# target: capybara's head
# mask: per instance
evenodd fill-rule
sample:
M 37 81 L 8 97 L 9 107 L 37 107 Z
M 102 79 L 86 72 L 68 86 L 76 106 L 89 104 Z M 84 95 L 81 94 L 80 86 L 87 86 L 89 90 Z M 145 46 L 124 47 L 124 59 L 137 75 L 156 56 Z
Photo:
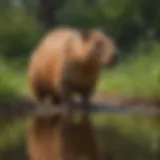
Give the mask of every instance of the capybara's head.
M 111 67 L 115 66 L 117 63 L 118 58 L 118 54 L 116 46 L 114 42 L 111 37 L 108 36 L 103 33 L 103 31 L 96 29 L 98 30 L 94 29 L 96 30 L 82 30 L 81 33 L 80 31 L 83 42 L 83 54 L 84 60 L 88 63 L 96 63 L 100 65 L 100 66 Z

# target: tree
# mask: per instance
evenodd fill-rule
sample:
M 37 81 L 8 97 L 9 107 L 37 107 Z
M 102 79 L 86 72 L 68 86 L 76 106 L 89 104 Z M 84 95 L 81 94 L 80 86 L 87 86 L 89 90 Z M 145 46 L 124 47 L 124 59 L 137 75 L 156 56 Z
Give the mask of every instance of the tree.
M 38 8 L 37 13 L 38 20 L 40 24 L 41 24 L 45 31 L 51 30 L 50 29 L 54 26 L 52 25 L 56 24 L 55 14 L 59 8 L 63 6 L 65 4 L 66 0 L 39 0 Z

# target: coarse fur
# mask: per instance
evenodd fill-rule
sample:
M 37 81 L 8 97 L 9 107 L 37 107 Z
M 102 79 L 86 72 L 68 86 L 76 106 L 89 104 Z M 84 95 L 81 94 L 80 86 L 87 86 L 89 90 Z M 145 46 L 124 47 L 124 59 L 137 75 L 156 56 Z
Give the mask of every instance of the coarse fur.
M 85 104 L 88 104 L 89 99 L 93 92 L 96 84 L 97 79 L 103 66 L 112 64 L 112 63 L 117 55 L 116 48 L 112 39 L 104 34 L 101 30 L 95 29 L 84 31 L 72 28 L 64 28 L 57 28 L 50 32 L 42 39 L 40 43 L 36 48 L 31 57 L 29 64 L 29 68 L 28 72 L 30 85 L 34 95 L 38 102 L 43 101 L 47 97 L 51 97 L 53 104 L 59 104 L 65 100 L 72 103 L 72 94 L 76 93 L 80 94 Z

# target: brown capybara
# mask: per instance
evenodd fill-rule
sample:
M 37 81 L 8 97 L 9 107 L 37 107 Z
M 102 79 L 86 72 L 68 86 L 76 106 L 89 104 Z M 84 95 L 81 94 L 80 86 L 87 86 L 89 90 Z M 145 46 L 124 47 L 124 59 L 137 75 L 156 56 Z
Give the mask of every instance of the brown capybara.
M 29 124 L 28 128 L 27 139 L 27 144 L 29 160 L 100 160 L 100 152 L 98 142 L 96 138 L 96 134 L 94 129 L 88 117 L 89 116 L 83 115 L 82 118 L 77 122 L 75 122 L 73 118 L 69 115 L 68 114 L 65 118 L 60 113 L 56 115 L 54 115 L 54 114 L 50 116 L 47 115 L 39 117 L 34 117 Z
M 108 66 L 108 67 L 113 65 L 117 56 L 117 51 L 115 45 L 113 41 L 110 37 L 105 35 L 102 31 L 98 29 L 86 30 L 82 30 L 71 28 L 64 27 L 55 29 L 47 34 L 42 40 L 35 50 L 31 57 L 29 64 L 29 79 L 32 91 L 34 95 L 38 102 L 42 102 L 45 98 L 50 97 L 54 104 L 59 104 L 62 102 L 72 103 L 72 93 L 78 93 L 82 98 L 83 106 L 88 106 L 89 99 L 95 87 L 97 79 L 102 68 Z M 69 105 L 70 107 L 73 105 Z

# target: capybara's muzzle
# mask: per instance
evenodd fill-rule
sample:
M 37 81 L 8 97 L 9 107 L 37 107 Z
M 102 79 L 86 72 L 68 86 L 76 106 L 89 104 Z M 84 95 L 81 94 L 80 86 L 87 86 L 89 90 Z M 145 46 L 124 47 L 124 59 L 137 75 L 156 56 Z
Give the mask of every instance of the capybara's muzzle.
M 106 67 L 109 68 L 109 69 L 114 67 L 118 65 L 119 61 L 119 56 L 116 52 L 116 54 L 114 54 L 110 61 L 107 63 Z

